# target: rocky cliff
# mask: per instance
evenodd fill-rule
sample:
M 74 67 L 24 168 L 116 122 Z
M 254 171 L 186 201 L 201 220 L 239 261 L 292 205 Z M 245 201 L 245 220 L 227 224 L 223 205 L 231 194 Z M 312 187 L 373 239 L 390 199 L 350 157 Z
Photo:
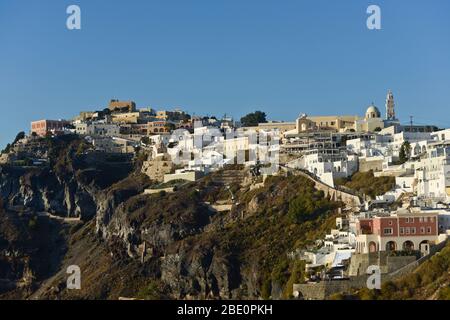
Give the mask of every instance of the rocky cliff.
M 79 217 L 87 221 L 96 215 L 96 195 L 99 191 L 124 178 L 131 172 L 132 166 L 129 157 L 119 155 L 114 157 L 99 153 L 81 153 L 83 141 L 72 136 L 56 138 L 50 142 L 48 148 L 52 150 L 53 155 L 49 160 L 49 165 L 34 167 L 0 166 L 0 194 L 6 208 L 12 210 L 40 212 L 47 212 L 58 216 L 71 217 Z
M 237 183 L 230 182 L 226 188 L 219 177 L 227 173 L 220 172 L 194 183 L 180 184 L 174 193 L 144 194 L 144 189 L 155 185 L 127 160 L 80 152 L 80 141 L 64 141 L 48 166 L 40 168 L 2 167 L 0 185 L 1 197 L 3 201 L 0 218 L 0 298 L 14 297 L 36 299 L 115 299 L 121 296 L 152 299 L 171 298 L 275 298 L 288 297 L 291 293 L 292 282 L 297 281 L 300 276 L 296 262 L 287 258 L 290 252 L 309 243 L 332 225 L 338 203 L 331 202 L 306 179 L 299 177 L 271 177 L 257 189 Z M 82 290 L 67 290 L 66 285 L 68 265 L 78 265 L 82 272 Z M 213 203 L 231 203 L 231 211 L 216 212 Z M 56 218 L 79 217 L 80 221 Z M 38 215 L 46 211 L 50 216 Z M 302 198 L 314 199 L 310 203 Z

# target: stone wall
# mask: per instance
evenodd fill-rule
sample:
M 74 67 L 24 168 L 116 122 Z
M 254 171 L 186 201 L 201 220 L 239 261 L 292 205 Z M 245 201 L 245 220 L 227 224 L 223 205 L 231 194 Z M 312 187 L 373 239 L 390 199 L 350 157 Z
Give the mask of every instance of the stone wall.
M 313 178 L 309 175 L 303 172 L 299 171 L 298 170 L 298 174 L 307 178 L 315 183 L 315 188 L 322 191 L 333 200 L 338 201 L 342 201 L 347 205 L 352 207 L 361 206 L 361 199 L 357 196 L 344 191 L 338 190 L 324 183 Z
M 306 300 L 324 300 L 328 298 L 332 295 L 338 293 L 344 292 L 348 292 L 354 289 L 360 288 L 366 285 L 367 280 L 368 276 L 361 276 L 359 277 L 352 277 L 351 280 L 329 281 L 324 281 L 316 283 L 300 284 L 294 284 L 293 288 L 293 292 L 299 292 L 299 298 L 302 298 Z
M 169 174 L 165 174 L 164 177 L 164 183 L 166 183 L 175 180 L 198 181 L 197 180 L 203 176 L 202 172 L 196 171 L 190 171 L 188 172 L 179 173 Z
M 152 189 L 146 189 L 144 190 L 144 194 L 156 194 L 161 192 L 172 193 L 174 192 L 174 187 L 167 187 L 169 188 Z
M 353 254 L 351 258 L 348 275 L 352 277 L 366 274 L 367 268 L 371 265 L 378 265 L 382 274 L 390 273 L 403 267 L 417 260 L 416 256 L 389 256 L 388 252 L 376 252 L 378 253 L 360 254 Z
M 362 201 L 359 196 L 350 193 L 345 191 L 336 189 L 312 177 L 310 173 L 304 172 L 302 170 L 294 169 L 284 166 L 279 167 L 287 173 L 285 174 L 290 174 L 299 175 L 304 177 L 314 182 L 317 190 L 323 191 L 325 195 L 330 197 L 331 200 L 337 201 L 341 201 L 345 204 L 350 207 L 358 207 L 362 205 Z

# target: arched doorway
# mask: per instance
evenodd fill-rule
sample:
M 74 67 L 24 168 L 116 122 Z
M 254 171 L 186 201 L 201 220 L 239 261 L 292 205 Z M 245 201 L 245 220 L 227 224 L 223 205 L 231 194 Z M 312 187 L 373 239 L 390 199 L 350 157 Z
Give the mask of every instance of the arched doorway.
M 369 252 L 372 253 L 377 252 L 377 246 L 375 242 L 371 241 L 369 244 Z
M 420 251 L 425 255 L 428 255 L 430 252 L 430 242 L 427 240 L 423 240 L 425 241 L 420 242 L 419 247 Z
M 420 145 L 416 144 L 416 146 L 414 148 L 414 153 L 415 155 L 419 155 L 421 153 L 421 149 Z
M 393 241 L 390 241 L 386 243 L 386 251 L 388 251 L 388 252 L 397 250 L 396 245 L 397 244 Z
M 413 242 L 408 240 L 403 243 L 403 250 L 406 251 L 413 251 L 414 249 L 414 244 Z

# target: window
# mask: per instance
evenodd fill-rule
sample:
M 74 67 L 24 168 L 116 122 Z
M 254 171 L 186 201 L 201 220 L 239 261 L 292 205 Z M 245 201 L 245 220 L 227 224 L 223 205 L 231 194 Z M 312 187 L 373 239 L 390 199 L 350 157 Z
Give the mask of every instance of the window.
M 420 231 L 421 234 L 425 234 L 425 229 L 426 228 L 422 227 L 421 226 Z
M 419 219 L 419 222 L 423 222 L 424 220 L 423 216 L 422 218 L 421 216 Z
M 431 227 L 427 227 L 427 233 L 430 234 L 431 234 Z
M 426 217 L 424 217 L 424 222 L 428 222 L 428 218 Z
M 405 228 L 405 230 L 406 232 L 404 233 L 409 234 L 410 234 L 410 228 Z
M 391 226 L 392 226 L 392 221 L 390 220 L 388 224 Z
M 385 235 L 389 235 L 393 234 L 393 229 L 391 228 L 385 228 L 383 231 Z
M 411 229 L 411 234 L 416 234 L 416 228 L 414 227 L 412 228 Z
M 402 226 L 400 229 L 400 234 L 404 234 L 404 229 Z
M 414 223 L 414 218 L 410 218 L 410 223 Z

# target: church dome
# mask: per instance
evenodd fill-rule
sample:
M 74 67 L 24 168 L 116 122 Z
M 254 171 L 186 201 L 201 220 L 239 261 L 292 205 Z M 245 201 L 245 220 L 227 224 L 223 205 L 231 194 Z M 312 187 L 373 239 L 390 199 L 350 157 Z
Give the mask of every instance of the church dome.
M 369 106 L 366 112 L 365 118 L 367 119 L 376 118 L 380 118 L 381 116 L 381 114 L 379 110 L 376 106 L 372 104 L 372 105 Z

